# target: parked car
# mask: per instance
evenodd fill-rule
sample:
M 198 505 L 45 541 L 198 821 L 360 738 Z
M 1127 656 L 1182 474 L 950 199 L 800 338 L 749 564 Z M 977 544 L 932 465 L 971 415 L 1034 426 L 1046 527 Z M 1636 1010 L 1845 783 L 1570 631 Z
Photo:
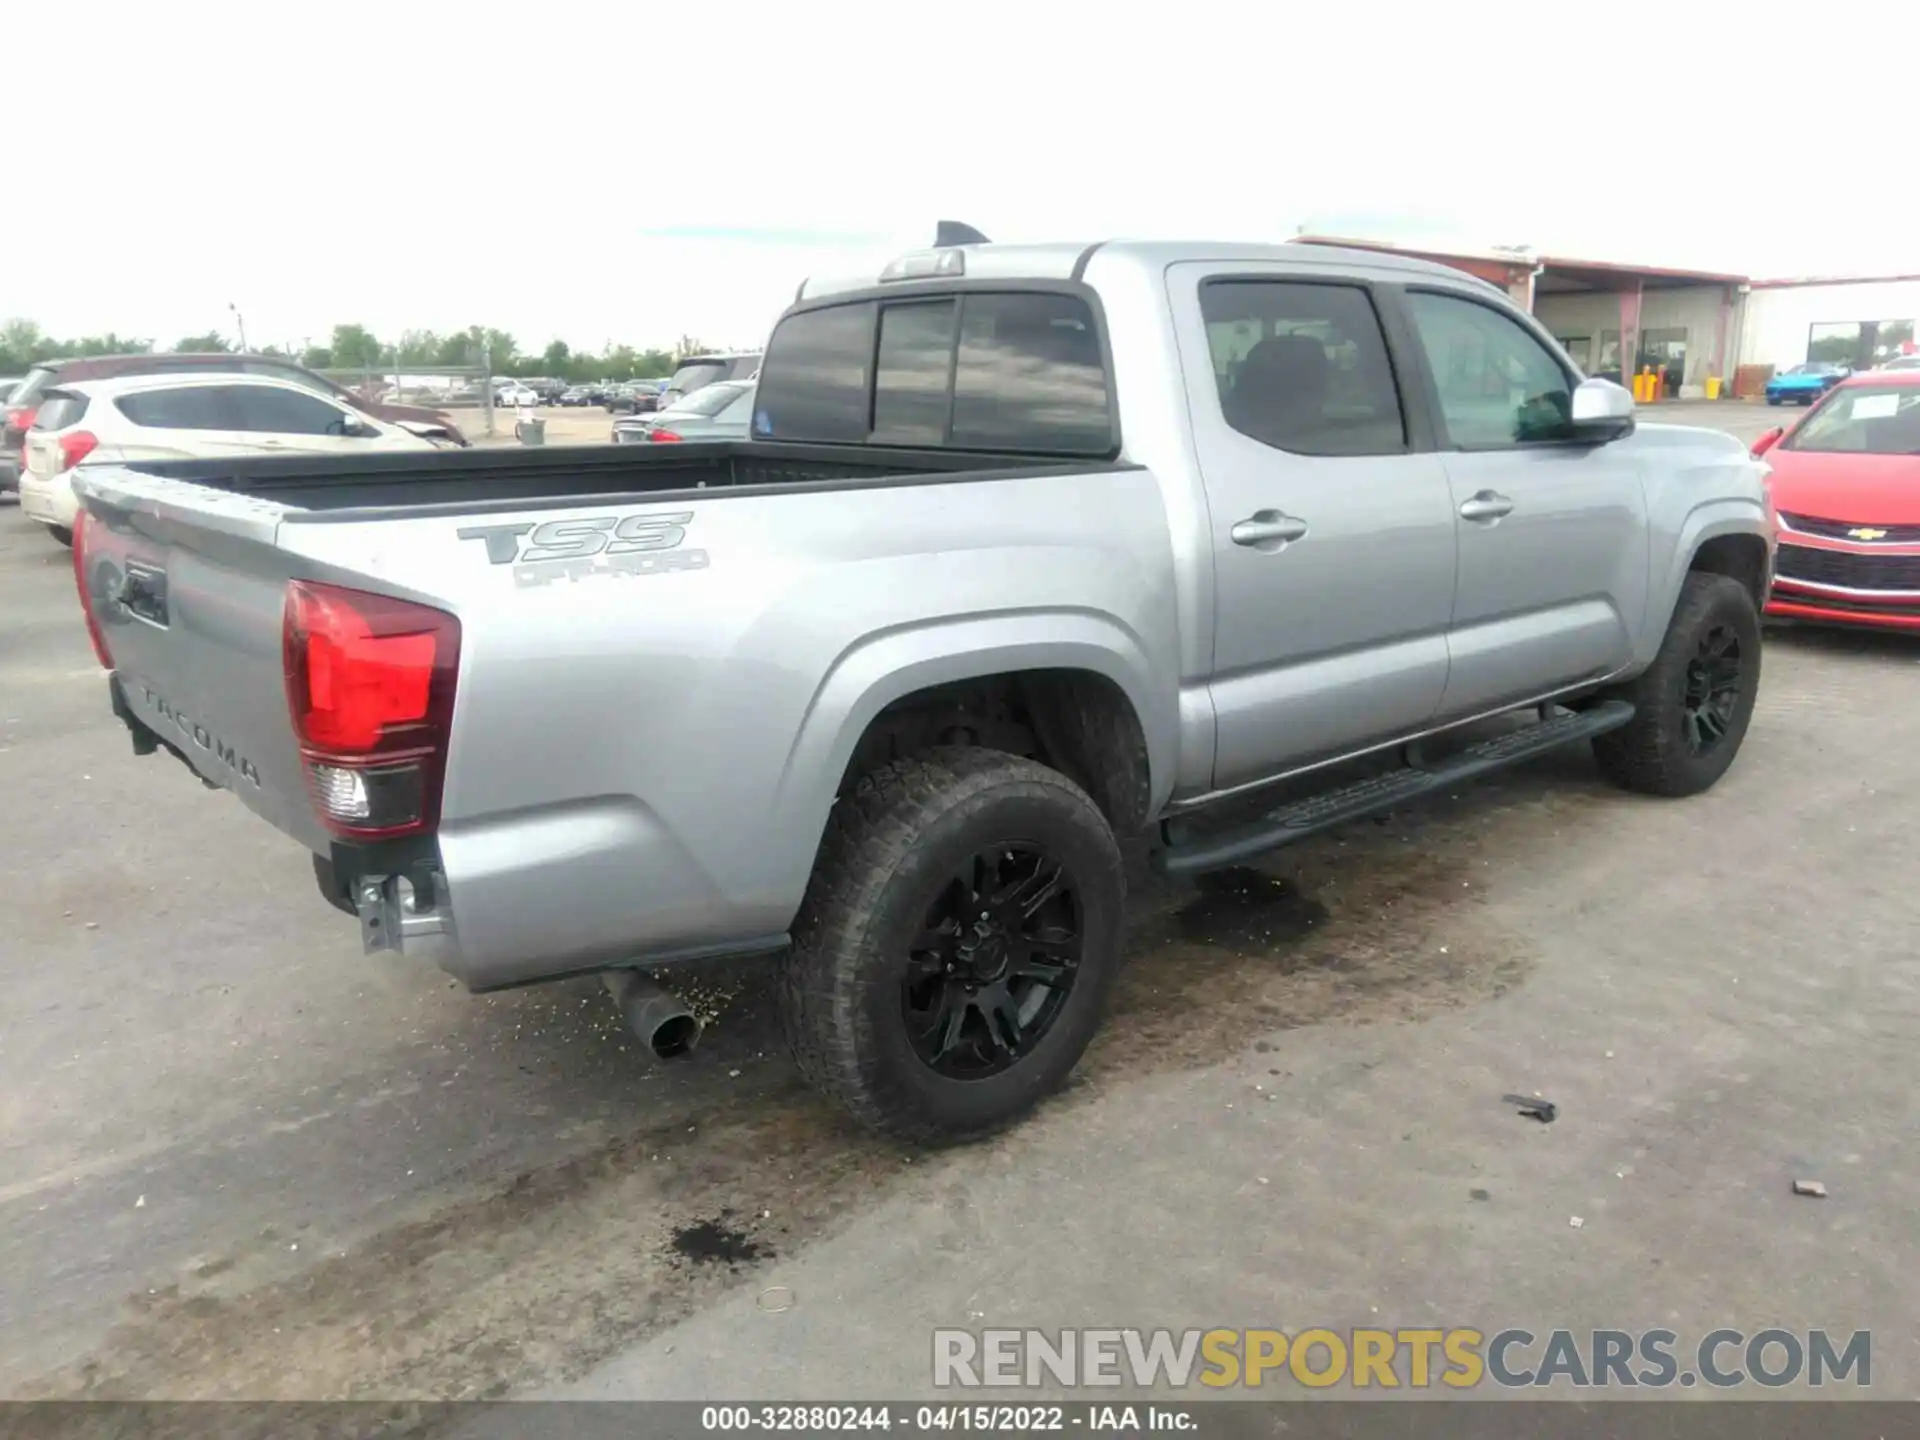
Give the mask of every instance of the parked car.
M 0 451 L 0 491 L 11 491 L 15 486 L 19 470 L 19 458 L 17 450 L 9 447 Z M 0 407 L 4 407 L 11 395 L 21 382 L 21 377 L 0 377 Z
M 1724 432 L 1637 423 L 1626 391 L 1579 375 L 1545 329 L 1497 289 L 1451 268 L 1374 251 L 1114 242 L 921 251 L 867 280 L 804 287 L 770 339 L 747 440 L 487 454 L 87 467 L 74 557 L 87 621 L 136 751 L 167 749 L 313 850 L 322 894 L 357 917 L 369 950 L 433 943 L 443 964 L 477 991 L 604 969 L 631 1026 L 662 1054 L 691 1045 L 698 1022 L 651 973 L 737 953 L 778 957 L 785 1028 L 801 1070 L 865 1123 L 915 1142 L 1006 1124 L 1064 1081 L 1097 1028 L 1121 958 L 1125 842 L 1140 837 L 1172 875 L 1215 869 L 1560 747 L 1591 740 L 1602 773 L 1627 789 L 1673 797 L 1708 790 L 1734 762 L 1755 705 L 1773 533 L 1760 464 Z M 165 605 L 164 576 L 182 574 L 200 597 L 209 554 L 220 556 L 221 604 Z
M 612 413 L 647 414 L 656 410 L 659 404 L 660 388 L 656 381 L 640 380 L 616 387 L 605 402 L 606 409 Z
M 762 356 L 759 351 L 741 353 L 701 355 L 682 359 L 662 390 L 658 405 L 663 409 L 706 385 L 723 380 L 751 380 L 759 370 Z
M 1775 587 L 1766 613 L 1774 617 L 1920 631 L 1920 369 L 1865 372 L 1841 382 L 1792 427 L 1771 429 L 1757 441 L 1752 452 L 1772 467 L 1770 486 L 1780 525 Z
M 1809 406 L 1851 373 L 1848 367 L 1832 363 L 1809 361 L 1774 375 L 1766 383 L 1765 394 L 1769 406 L 1790 402 Z
M 535 406 L 541 404 L 541 396 L 535 389 L 517 381 L 510 380 L 495 382 L 494 405 L 502 407 Z
M 593 395 L 590 386 L 574 385 L 566 388 L 560 395 L 555 403 L 564 407 L 588 406 L 593 403 Z
M 1892 357 L 1876 368 L 1876 373 L 1887 372 L 1920 371 L 1920 354 L 1905 354 Z
M 666 443 L 748 439 L 755 386 L 747 381 L 722 381 L 704 387 L 665 410 L 646 416 L 617 422 L 611 435 L 615 444 L 645 442 Z
M 236 456 L 318 454 L 344 459 L 385 450 L 423 452 L 436 448 L 436 443 L 291 381 L 259 375 L 179 372 L 64 384 L 40 393 L 34 426 L 27 432 L 19 491 L 23 514 L 47 527 L 61 543 L 71 543 L 77 504 L 71 481 L 78 467 L 90 463 L 134 463 L 180 459 L 225 460 Z
M 129 376 L 200 372 L 247 373 L 279 378 L 305 387 L 358 410 L 373 419 L 401 426 L 426 439 L 446 439 L 461 447 L 469 443 L 445 412 L 430 408 L 368 400 L 287 358 L 254 354 L 192 353 L 161 353 L 52 360 L 33 366 L 4 405 L 4 431 L 0 433 L 0 452 L 18 458 L 41 394 L 54 386 Z

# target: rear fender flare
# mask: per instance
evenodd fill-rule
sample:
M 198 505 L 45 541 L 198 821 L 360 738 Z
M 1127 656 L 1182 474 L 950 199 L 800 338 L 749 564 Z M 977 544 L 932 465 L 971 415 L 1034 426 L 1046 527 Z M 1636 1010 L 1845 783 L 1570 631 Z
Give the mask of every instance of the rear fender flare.
M 808 836 L 803 858 L 809 870 L 841 779 L 862 735 L 885 707 L 917 691 L 953 682 L 1031 670 L 1082 670 L 1102 676 L 1117 686 L 1134 708 L 1147 746 L 1151 811 L 1157 812 L 1169 795 L 1176 767 L 1177 687 L 1157 675 L 1140 637 L 1117 618 L 1104 612 L 1049 609 L 982 614 L 910 624 L 862 637 L 839 656 L 814 694 L 783 769 L 771 819 L 780 832 Z

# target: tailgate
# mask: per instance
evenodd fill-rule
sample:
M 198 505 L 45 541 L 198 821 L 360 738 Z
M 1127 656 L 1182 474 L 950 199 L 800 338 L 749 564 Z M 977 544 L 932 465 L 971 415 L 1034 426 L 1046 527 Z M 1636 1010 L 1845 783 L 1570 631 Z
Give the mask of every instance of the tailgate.
M 105 467 L 76 476 L 75 488 L 89 517 L 77 552 L 127 717 L 151 733 L 181 756 L 209 783 L 231 790 L 254 812 L 322 854 L 329 838 L 314 816 L 288 705 L 282 655 L 283 613 L 291 560 L 272 543 L 286 506 Z

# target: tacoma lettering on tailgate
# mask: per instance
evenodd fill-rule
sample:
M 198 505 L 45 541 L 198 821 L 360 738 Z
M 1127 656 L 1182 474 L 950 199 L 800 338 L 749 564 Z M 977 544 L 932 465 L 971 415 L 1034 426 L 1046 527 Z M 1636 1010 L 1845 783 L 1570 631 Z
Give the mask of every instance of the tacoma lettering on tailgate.
M 181 711 L 147 685 L 142 684 L 143 697 L 156 714 L 169 723 L 196 746 L 211 755 L 237 775 L 252 782 L 255 787 L 261 786 L 261 777 L 255 765 L 228 742 L 213 734 L 206 726 Z
M 693 511 L 670 514 L 637 514 L 556 520 L 538 524 L 531 522 L 461 527 L 457 533 L 459 539 L 483 541 L 491 564 L 512 564 L 515 582 L 521 586 L 545 585 L 559 580 L 576 581 L 603 575 L 638 576 L 704 569 L 709 565 L 708 553 L 700 549 L 681 549 Z

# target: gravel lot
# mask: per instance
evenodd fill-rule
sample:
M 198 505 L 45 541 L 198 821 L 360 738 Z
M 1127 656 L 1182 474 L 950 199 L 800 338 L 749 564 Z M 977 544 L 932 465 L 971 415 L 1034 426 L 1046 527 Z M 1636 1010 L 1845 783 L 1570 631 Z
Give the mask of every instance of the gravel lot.
M 1237 900 L 1160 882 L 1141 886 L 1118 1011 L 1071 1089 L 1015 1134 L 957 1152 L 913 1157 L 865 1139 L 802 1089 L 778 1046 L 759 968 L 714 975 L 741 998 L 691 1060 L 662 1068 L 640 1057 L 591 982 L 475 999 L 418 961 L 362 956 L 353 924 L 317 898 L 305 855 L 162 756 L 136 760 L 112 716 L 76 610 L 66 554 L 9 505 L 0 509 L 0 905 L 7 917 L 0 1019 L 0 1396 L 385 1397 L 550 1392 L 699 1397 L 921 1394 L 933 1325 L 1471 1325 L 1872 1328 L 1876 1397 L 1920 1397 L 1912 1057 L 1920 1044 L 1920 963 L 1912 946 L 1920 768 L 1920 645 L 1898 639 L 1793 630 L 1771 635 L 1761 702 L 1742 761 L 1710 796 L 1666 805 L 1614 793 L 1576 752 L 1272 858 L 1272 886 Z M 1668 412 L 1757 434 L 1765 410 L 1670 406 Z M 1517 1118 L 1501 1094 L 1543 1092 L 1562 1107 L 1551 1127 Z M 1827 1200 L 1795 1199 L 1791 1180 L 1823 1177 Z M 754 1303 L 773 1284 L 794 1290 L 783 1314 Z

